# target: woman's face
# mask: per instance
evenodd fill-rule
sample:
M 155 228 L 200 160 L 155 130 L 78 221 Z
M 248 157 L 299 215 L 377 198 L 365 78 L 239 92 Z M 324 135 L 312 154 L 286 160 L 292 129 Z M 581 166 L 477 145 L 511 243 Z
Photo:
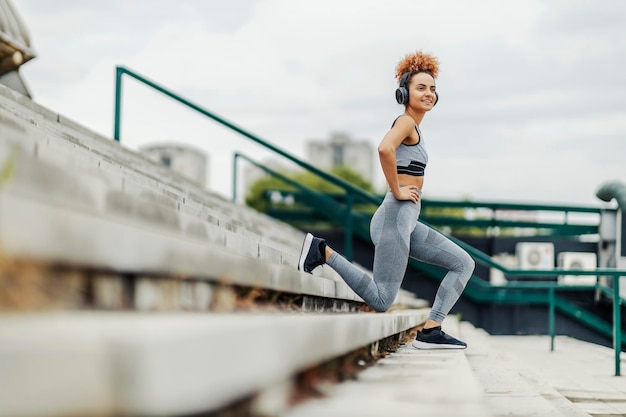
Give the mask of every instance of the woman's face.
M 436 88 L 434 78 L 427 73 L 422 72 L 413 75 L 410 80 L 408 88 L 409 92 L 409 100 L 407 106 L 419 111 L 430 111 L 436 102 L 436 97 L 435 92 Z

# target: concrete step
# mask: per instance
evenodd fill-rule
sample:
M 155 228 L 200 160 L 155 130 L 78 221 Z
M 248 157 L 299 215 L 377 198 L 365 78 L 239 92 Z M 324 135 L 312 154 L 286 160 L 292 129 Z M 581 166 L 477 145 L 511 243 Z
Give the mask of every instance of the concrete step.
M 0 315 L 0 417 L 24 417 L 84 415 L 137 416 L 165 416 L 188 415 L 215 410 L 260 391 L 283 385 L 299 371 L 415 327 L 426 320 L 428 309 L 378 314 L 266 314 L 183 314 L 97 313 L 91 312 L 48 314 Z M 278 402 L 286 403 L 288 398 L 279 398 Z
M 107 271 L 108 275 L 123 274 L 137 274 L 147 278 L 175 276 L 177 282 L 191 278 L 210 283 L 233 284 L 284 292 L 360 302 L 360 298 L 329 267 L 317 268 L 314 275 L 297 271 L 295 258 L 289 265 L 282 253 L 238 236 L 239 250 L 229 245 L 221 245 L 193 235 L 124 217 L 73 204 L 62 204 L 48 199 L 44 190 L 36 194 L 17 186 L 0 189 L 0 253 L 5 257 L 55 264 L 69 265 L 77 269 L 84 268 Z M 426 303 L 406 291 L 398 295 L 397 302 L 414 307 L 424 307 Z
M 358 375 L 356 379 L 328 387 L 324 393 L 326 397 L 309 401 L 294 408 L 285 414 L 284 417 L 310 417 L 323 415 L 341 417 L 378 417 L 382 415 L 396 415 L 437 416 L 446 417 L 450 416 L 487 417 L 492 415 L 486 403 L 481 389 L 467 360 L 463 350 L 418 350 L 407 344 Z M 458 323 L 452 315 L 444 323 L 444 330 L 453 335 L 458 335 Z

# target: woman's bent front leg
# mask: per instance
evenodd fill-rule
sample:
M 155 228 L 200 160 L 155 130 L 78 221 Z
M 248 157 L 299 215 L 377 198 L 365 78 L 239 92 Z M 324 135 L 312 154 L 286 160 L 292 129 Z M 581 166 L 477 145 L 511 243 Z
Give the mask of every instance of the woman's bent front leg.
M 429 319 L 441 324 L 461 295 L 474 270 L 475 263 L 468 253 L 446 237 L 422 223 L 418 223 L 411 235 L 410 256 L 420 261 L 439 266 L 448 270 L 440 285 L 434 300 Z

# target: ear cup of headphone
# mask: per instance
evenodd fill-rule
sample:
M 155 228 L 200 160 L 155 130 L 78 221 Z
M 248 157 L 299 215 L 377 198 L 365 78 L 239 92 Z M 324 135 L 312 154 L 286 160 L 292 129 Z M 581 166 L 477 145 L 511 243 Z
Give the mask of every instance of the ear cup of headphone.
M 402 76 L 400 81 L 399 86 L 396 90 L 395 94 L 396 100 L 399 104 L 406 104 L 409 98 L 409 94 L 408 90 L 406 86 L 409 78 L 410 78 L 412 72 L 405 72 Z
M 439 97 L 438 93 L 436 92 L 435 91 L 435 96 L 436 98 L 434 104 L 433 102 L 433 106 L 434 106 L 438 103 Z
M 398 104 L 406 104 L 408 101 L 408 92 L 406 88 L 404 87 L 398 87 L 395 92 L 395 94 L 396 100 Z

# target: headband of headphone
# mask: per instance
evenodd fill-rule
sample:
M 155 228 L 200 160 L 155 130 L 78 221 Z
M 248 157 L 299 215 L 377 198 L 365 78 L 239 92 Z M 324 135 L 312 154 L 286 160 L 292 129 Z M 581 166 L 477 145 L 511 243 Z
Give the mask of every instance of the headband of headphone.
M 407 104 L 409 99 L 409 92 L 407 86 L 407 84 L 411 76 L 417 73 L 422 72 L 427 72 L 425 71 L 421 71 L 417 70 L 419 71 L 405 72 L 402 76 L 399 85 L 395 92 L 396 101 L 400 104 Z M 436 98 L 433 106 L 437 104 L 439 97 L 437 91 L 434 92 Z

